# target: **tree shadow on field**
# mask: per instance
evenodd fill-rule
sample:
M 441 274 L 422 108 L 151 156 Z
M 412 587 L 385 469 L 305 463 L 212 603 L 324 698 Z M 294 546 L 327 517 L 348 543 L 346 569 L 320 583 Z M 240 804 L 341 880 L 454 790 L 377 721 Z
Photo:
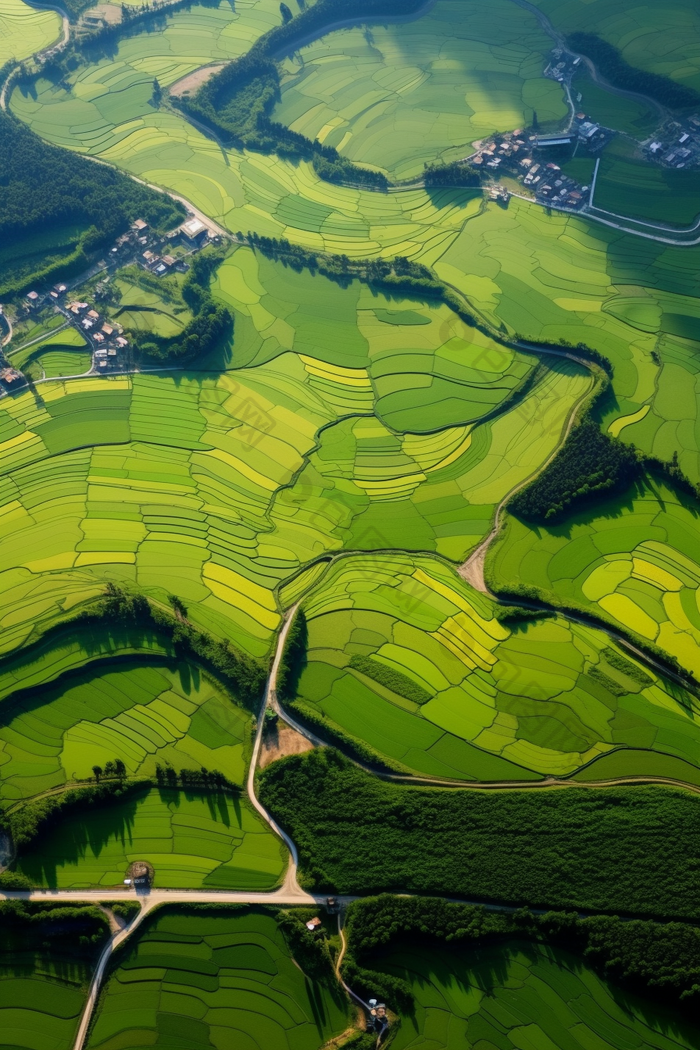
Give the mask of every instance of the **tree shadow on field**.
M 482 186 L 459 187 L 455 186 L 424 186 L 425 192 L 433 206 L 439 209 L 447 207 L 465 209 L 469 203 L 476 198 L 481 198 L 483 193 Z
M 89 854 L 97 858 L 110 841 L 119 841 L 125 849 L 133 840 L 133 829 L 137 808 L 148 792 L 147 788 L 126 798 L 121 798 L 112 802 L 108 798 L 99 809 L 89 811 L 58 814 L 47 828 L 37 838 L 26 855 L 20 857 L 18 868 L 35 885 L 45 885 L 52 889 L 58 888 L 58 869 L 68 865 L 76 865 Z
M 304 978 L 305 987 L 315 1026 L 316 1026 L 319 1038 L 323 1039 L 324 1028 L 327 1022 L 327 1017 L 321 989 L 317 983 L 311 981 L 305 973 Z

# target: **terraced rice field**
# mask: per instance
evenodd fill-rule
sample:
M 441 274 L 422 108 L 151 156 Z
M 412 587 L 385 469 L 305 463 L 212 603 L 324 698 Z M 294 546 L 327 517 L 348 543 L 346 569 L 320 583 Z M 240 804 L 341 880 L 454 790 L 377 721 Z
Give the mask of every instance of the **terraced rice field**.
M 29 690 L 12 693 L 3 701 L 0 728 L 0 797 L 7 802 L 21 800 L 58 787 L 72 780 L 91 777 L 93 764 L 104 767 L 107 762 L 121 757 L 130 776 L 154 776 L 157 763 L 180 769 L 207 768 L 222 771 L 229 780 L 242 785 L 250 750 L 250 714 L 235 705 L 221 687 L 193 664 L 183 660 L 167 664 L 153 657 L 148 661 L 134 657 L 130 662 L 94 662 L 39 687 L 35 683 Z M 57 663 L 64 654 L 53 652 Z
M 89 371 L 92 365 L 92 355 L 83 336 L 74 327 L 65 327 L 38 344 L 34 344 L 11 355 L 11 365 L 25 372 L 34 381 L 46 378 L 57 378 L 83 374 Z
M 594 203 L 595 207 L 620 215 L 655 223 L 664 223 L 682 227 L 692 224 L 700 211 L 700 174 L 696 169 L 680 170 L 663 168 L 650 162 L 626 143 L 614 142 L 603 151 L 595 192 Z
M 306 46 L 285 62 L 281 103 L 275 108 L 274 118 L 312 139 L 316 138 L 356 162 L 385 171 L 392 178 L 404 179 L 419 176 L 425 162 L 455 159 L 472 153 L 471 142 L 497 130 L 509 130 L 529 124 L 536 109 L 540 123 L 563 120 L 567 112 L 561 87 L 541 75 L 551 43 L 532 14 L 514 6 L 510 0 L 497 0 L 486 9 L 472 0 L 441 0 L 419 19 L 403 24 L 342 29 Z
M 693 503 L 654 480 L 589 512 L 575 516 L 564 526 L 534 531 L 511 517 L 506 531 L 493 553 L 490 564 L 495 582 L 516 579 L 555 594 L 559 598 L 592 610 L 669 652 L 696 675 L 700 672 L 700 566 L 698 562 L 698 522 Z
M 136 944 L 118 957 L 118 965 L 111 973 L 88 1044 L 91 1050 L 114 1050 L 118 1047 L 186 1042 L 188 1050 L 231 1046 L 254 1050 L 315 1050 L 348 1026 L 348 1007 L 336 989 L 309 979 L 294 962 L 272 912 L 243 908 L 203 913 L 167 910 L 139 935 Z
M 341 548 L 401 547 L 434 550 L 459 560 L 488 531 L 494 507 L 503 494 L 537 471 L 555 449 L 571 409 L 590 388 L 590 375 L 576 365 L 558 360 L 512 412 L 499 414 L 499 405 L 528 377 L 534 359 L 497 345 L 466 326 L 448 310 L 371 295 L 357 284 L 345 291 L 323 278 L 296 274 L 239 249 L 220 270 L 214 292 L 238 311 L 234 356 L 252 367 L 232 372 L 178 376 L 155 374 L 44 383 L 39 407 L 30 391 L 3 403 L 0 416 L 4 479 L 2 528 L 13 537 L 5 567 L 4 650 L 28 640 L 73 607 L 98 594 L 106 579 L 132 583 L 162 603 L 173 589 L 191 608 L 193 622 L 257 655 L 264 655 L 281 620 L 275 589 L 318 554 Z
M 626 767 L 698 782 L 700 761 L 700 722 L 689 697 L 619 651 L 602 632 L 560 618 L 520 624 L 512 629 L 496 621 L 492 602 L 475 592 L 436 559 L 380 555 L 345 559 L 332 567 L 304 603 L 309 637 L 308 663 L 299 683 L 298 709 L 321 715 L 329 726 L 364 743 L 410 772 L 468 780 L 527 780 L 546 775 L 567 776 L 588 765 L 590 777 L 613 775 L 599 772 L 597 759 L 609 771 L 619 753 Z
M 243 53 L 260 33 L 279 21 L 279 5 L 268 0 L 241 10 L 240 18 L 232 21 L 225 8 L 197 7 L 174 15 L 163 33 L 146 33 L 121 41 L 117 56 L 80 69 L 71 78 L 70 91 L 40 79 L 36 98 L 13 91 L 11 108 L 41 136 L 60 145 L 97 156 L 148 181 L 178 192 L 233 232 L 241 229 L 290 239 L 313 248 L 362 257 L 373 255 L 419 255 L 427 262 L 438 257 L 468 217 L 479 212 L 482 196 L 471 190 L 446 190 L 429 197 L 422 189 L 389 195 L 332 186 L 319 180 L 308 163 L 294 165 L 275 157 L 223 150 L 170 108 L 155 109 L 150 102 L 154 75 L 165 89 L 199 66 Z
M 591 32 L 595 26 L 595 32 L 620 50 L 625 60 L 632 66 L 669 77 L 696 90 L 700 90 L 700 52 L 697 46 L 697 7 L 693 0 L 671 0 L 662 8 L 637 0 L 533 0 L 536 6 L 550 18 L 556 28 L 566 33 L 577 31 Z
M 40 835 L 16 863 L 16 870 L 28 877 L 33 885 L 65 889 L 121 886 L 130 863 L 147 860 L 155 868 L 154 885 L 160 888 L 201 888 L 260 891 L 272 890 L 281 882 L 288 858 L 278 838 L 261 819 L 245 797 L 171 789 L 149 789 L 93 811 L 62 813 L 61 822 Z
M 690 1025 L 671 1017 L 664 1008 L 625 993 L 600 979 L 593 970 L 569 953 L 529 943 L 512 942 L 475 951 L 443 948 L 438 951 L 426 946 L 405 946 L 381 956 L 381 968 L 407 981 L 416 1000 L 415 1016 L 404 1018 L 393 1045 L 399 1050 L 430 1048 L 434 1050 L 455 1050 L 467 1046 L 505 1050 L 538 1050 L 577 1046 L 601 1048 L 634 1046 L 639 1050 L 675 1050 L 697 1047 L 696 1034 Z
M 114 283 L 120 295 L 119 306 L 110 310 L 110 316 L 127 331 L 146 331 L 167 338 L 177 335 L 192 318 L 191 312 L 180 302 L 172 302 L 167 298 L 126 279 L 118 278 Z
M 34 10 L 20 0 L 0 0 L 0 67 L 10 60 L 20 61 L 47 47 L 60 37 L 61 22 L 57 13 L 50 10 Z
M 71 1050 L 85 1001 L 92 969 L 87 964 L 54 938 L 50 950 L 37 950 L 8 929 L 10 924 L 6 924 L 0 942 L 0 1029 L 4 1046 L 13 1050 Z

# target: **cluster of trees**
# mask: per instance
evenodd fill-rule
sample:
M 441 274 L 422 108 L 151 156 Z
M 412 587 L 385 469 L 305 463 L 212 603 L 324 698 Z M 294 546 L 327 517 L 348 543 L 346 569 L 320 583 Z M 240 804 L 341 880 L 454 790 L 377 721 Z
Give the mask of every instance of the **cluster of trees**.
M 92 958 L 110 936 L 109 922 L 103 911 L 97 906 L 83 905 L 58 905 L 49 903 L 13 900 L 0 902 L 0 953 L 46 952 Z
M 204 84 L 192 98 L 182 97 L 176 104 L 216 133 L 225 135 L 232 144 L 254 150 L 310 160 L 319 176 L 328 181 L 384 190 L 390 185 L 383 174 L 354 164 L 344 158 L 333 148 L 309 139 L 270 119 L 270 115 L 279 97 L 279 75 L 275 58 L 290 51 L 296 42 L 338 20 L 347 18 L 347 8 L 342 0 L 321 0 L 308 10 L 300 3 L 301 13 L 294 17 L 287 4 L 280 5 L 282 24 L 264 34 L 245 55 L 231 63 Z M 367 17 L 410 14 L 419 8 L 422 0 L 360 0 L 353 13 L 358 22 Z
M 689 479 L 680 466 L 678 452 L 674 451 L 671 461 L 665 461 L 653 456 L 644 456 L 642 462 L 645 469 L 652 473 L 659 475 L 679 491 L 696 499 L 700 500 L 700 486 Z
M 589 505 L 592 499 L 625 489 L 641 476 L 642 469 L 636 451 L 619 440 L 603 433 L 595 420 L 587 418 L 573 428 L 562 449 L 545 470 L 528 486 L 517 494 L 509 503 L 508 509 L 517 516 L 533 522 L 553 524 L 561 520 L 571 511 L 584 504 Z
M 235 235 L 239 241 L 246 242 L 267 257 L 280 262 L 299 272 L 305 269 L 326 277 L 343 287 L 347 287 L 355 280 L 360 280 L 374 288 L 404 295 L 446 302 L 469 326 L 476 326 L 476 320 L 462 305 L 457 296 L 437 279 L 427 267 L 401 256 L 390 259 L 350 259 L 346 254 L 326 255 L 291 243 L 285 239 L 270 238 L 249 231 L 246 236 L 240 231 Z
M 295 960 L 308 977 L 315 981 L 324 982 L 333 980 L 334 970 L 327 939 L 319 934 L 310 932 L 304 924 L 317 914 L 316 909 L 294 909 L 294 911 L 280 911 L 277 915 L 277 922 L 284 935 Z
M 74 251 L 68 256 L 45 267 L 41 263 L 33 273 L 13 282 L 6 282 L 0 289 L 1 294 L 20 293 L 32 284 L 79 272 L 89 265 L 89 256 L 126 230 L 135 218 L 144 217 L 155 229 L 167 229 L 182 221 L 186 212 L 182 205 L 105 165 L 91 162 L 72 152 L 47 144 L 8 113 L 0 112 L 0 138 L 4 144 L 0 156 L 0 243 L 10 245 L 36 232 L 47 233 L 72 223 L 85 228 Z
M 203 357 L 213 352 L 225 342 L 229 344 L 233 336 L 233 317 L 226 306 L 209 298 L 203 304 L 200 310 L 177 336 L 165 337 L 152 332 L 148 333 L 131 332 L 134 345 L 140 357 L 156 362 L 175 361 L 182 363 Z
M 512 938 L 525 938 L 559 946 L 580 954 L 604 975 L 639 993 L 649 993 L 673 1005 L 686 1002 L 694 1007 L 700 996 L 700 928 L 683 923 L 663 923 L 647 920 L 628 920 L 615 916 L 593 916 L 582 918 L 571 912 L 552 912 L 536 915 L 526 909 L 513 913 L 486 911 L 480 907 L 448 902 L 440 898 L 398 897 L 387 894 L 354 902 L 349 908 L 345 927 L 347 946 L 343 969 L 344 979 L 360 994 L 374 990 L 399 1008 L 410 1011 L 414 998 L 406 983 L 376 969 L 376 950 L 405 941 L 463 945 L 467 948 Z
M 431 698 L 431 694 L 425 689 L 406 675 L 365 655 L 353 654 L 350 660 L 350 667 L 371 678 L 388 689 L 420 705 L 427 703 Z
M 226 682 L 231 686 L 242 701 L 251 705 L 257 705 L 261 699 L 267 676 L 267 668 L 264 663 L 251 657 L 224 641 L 218 641 L 175 616 L 151 604 L 145 596 L 128 592 L 113 584 L 108 584 L 104 596 L 89 610 L 76 617 L 76 622 L 100 622 L 137 627 L 147 630 L 157 630 L 169 638 L 178 653 L 194 657 L 210 667 Z
M 384 174 L 353 164 L 339 154 L 336 149 L 308 138 L 271 119 L 271 114 L 280 96 L 279 74 L 276 63 L 261 50 L 256 48 L 227 66 L 203 85 L 194 97 L 182 96 L 172 102 L 219 135 L 223 135 L 230 145 L 260 152 L 310 161 L 319 177 L 333 183 L 357 185 L 375 190 L 386 190 L 389 184 Z
M 140 911 L 140 903 L 136 901 L 109 901 L 103 903 L 105 907 L 109 908 L 115 915 L 123 919 L 127 925 L 133 920 Z
M 697 920 L 700 916 L 696 875 L 700 852 L 697 829 L 700 818 L 700 798 L 685 791 L 648 786 L 629 788 L 476 792 L 468 789 L 421 788 L 388 783 L 364 772 L 328 747 L 274 763 L 261 772 L 259 798 L 297 843 L 305 885 L 320 891 L 359 894 L 383 892 L 432 893 L 535 907 L 578 908 L 594 911 Z
M 609 665 L 628 677 L 644 688 L 653 684 L 653 679 L 640 667 L 625 658 L 615 650 L 610 647 L 605 647 L 601 652 L 601 654 Z
M 127 772 L 125 764 L 119 757 L 115 759 L 108 761 L 105 765 L 104 769 L 97 764 L 92 766 L 92 771 L 96 782 L 99 782 L 102 777 L 109 778 L 117 778 L 121 780 L 126 779 Z
M 2 828 L 9 833 L 18 851 L 24 849 L 32 843 L 41 832 L 61 818 L 67 810 L 88 810 L 123 798 L 130 793 L 141 788 L 144 784 L 127 785 L 120 781 L 68 790 L 59 794 L 48 796 L 29 802 L 14 812 L 2 815 Z
M 424 182 L 426 187 L 477 187 L 481 185 L 481 176 L 479 171 L 471 165 L 463 161 L 456 161 L 451 163 L 425 163 L 424 168 Z
M 665 76 L 637 69 L 626 62 L 617 48 L 593 33 L 575 32 L 568 37 L 567 45 L 573 52 L 583 55 L 591 60 L 605 79 L 614 86 L 629 91 L 648 96 L 673 109 L 682 109 L 700 104 L 700 93 L 689 87 L 679 84 Z
M 300 679 L 307 662 L 308 632 L 306 617 L 303 610 L 299 608 L 289 629 L 277 677 L 277 695 L 282 700 L 291 700 L 296 696 Z
M 209 248 L 195 255 L 182 287 L 182 298 L 195 315 L 181 332 L 174 336 L 164 337 L 151 332 L 131 332 L 132 340 L 140 356 L 153 361 L 176 361 L 182 363 L 201 358 L 214 351 L 225 341 L 230 342 L 233 336 L 234 319 L 227 307 L 213 299 L 210 292 L 211 279 L 225 257 L 227 250 L 223 246 Z
M 178 772 L 172 766 L 156 764 L 156 780 L 158 787 L 213 790 L 240 793 L 241 787 L 229 780 L 224 774 L 217 770 L 209 770 L 205 767 L 198 769 L 183 769 Z

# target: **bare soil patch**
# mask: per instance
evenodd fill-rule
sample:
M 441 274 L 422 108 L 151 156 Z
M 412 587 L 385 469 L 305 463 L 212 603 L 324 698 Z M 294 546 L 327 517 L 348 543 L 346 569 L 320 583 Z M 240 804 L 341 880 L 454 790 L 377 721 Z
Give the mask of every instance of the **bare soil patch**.
M 202 67 L 187 75 L 176 82 L 169 88 L 169 92 L 172 96 L 179 97 L 188 92 L 193 93 L 217 72 L 226 64 L 221 62 L 211 65 Z
M 314 745 L 305 737 L 296 730 L 278 720 L 277 725 L 266 730 L 262 743 L 259 762 L 260 768 L 264 768 L 273 762 L 288 755 L 297 754 L 313 749 Z

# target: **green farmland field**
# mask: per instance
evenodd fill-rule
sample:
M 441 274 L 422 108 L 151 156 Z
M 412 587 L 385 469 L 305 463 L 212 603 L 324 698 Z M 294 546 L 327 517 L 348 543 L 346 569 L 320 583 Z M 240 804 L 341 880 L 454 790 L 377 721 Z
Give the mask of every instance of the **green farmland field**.
M 574 79 L 573 88 L 582 94 L 582 99 L 578 104 L 590 119 L 605 126 L 630 135 L 638 140 L 643 140 L 657 128 L 659 119 L 657 112 L 650 103 L 617 95 L 595 83 L 585 71 Z M 584 182 L 591 181 L 585 178 Z
M 660 167 L 639 156 L 625 143 L 614 143 L 603 152 L 593 202 L 596 208 L 642 220 L 681 226 L 692 225 L 700 212 L 700 175 L 696 169 L 679 170 Z
M 74 327 L 65 327 L 37 345 L 32 345 L 13 354 L 10 359 L 13 367 L 20 369 L 34 380 L 84 374 L 90 370 L 92 363 L 92 356 L 82 335 Z
M 459 1050 L 466 1046 L 504 1050 L 552 1050 L 567 1047 L 634 1047 L 638 1050 L 669 1050 L 697 1048 L 697 1032 L 664 1009 L 607 984 L 587 965 L 571 953 L 531 943 L 513 941 L 476 950 L 407 945 L 372 956 L 370 966 L 406 980 L 416 1000 L 415 1013 L 402 1019 L 402 1025 L 393 1044 L 397 1050 Z
M 567 34 L 576 31 L 595 32 L 620 50 L 625 61 L 637 68 L 665 76 L 700 91 L 700 51 L 697 46 L 697 7 L 693 0 L 673 0 L 661 7 L 638 0 L 534 0 L 535 5 L 549 18 L 557 29 Z
M 47 685 L 11 695 L 2 703 L 0 725 L 0 797 L 8 801 L 23 800 L 76 779 L 91 777 L 93 764 L 103 767 L 109 761 L 121 757 L 129 776 L 154 776 L 157 764 L 173 766 L 176 770 L 204 767 L 221 771 L 230 781 L 242 785 L 250 749 L 250 717 L 211 679 L 205 677 L 197 666 L 181 659 L 176 666 L 132 657 L 130 661 L 92 663 Z
M 490 569 L 495 586 L 514 580 L 534 586 L 576 606 L 596 610 L 613 622 L 660 646 L 696 675 L 700 675 L 700 565 L 698 561 L 698 521 L 695 503 L 650 478 L 648 483 L 588 512 L 574 516 L 566 525 L 533 531 L 514 518 L 509 518 L 507 528 L 491 554 Z
M 310 980 L 294 961 L 273 913 L 249 908 L 201 911 L 167 909 L 116 959 L 87 1045 L 92 1050 L 114 1050 L 118 1047 L 137 1047 L 154 1045 L 187 1046 L 188 1050 L 204 1050 L 211 1047 L 236 1047 L 244 1050 L 315 1050 L 347 1027 L 349 1010 L 344 995 L 329 983 Z
M 106 927 L 105 916 L 94 908 L 84 908 L 68 916 L 63 908 L 48 905 L 9 905 L 4 902 L 0 932 L 0 1027 L 2 1045 L 13 1050 L 72 1050 L 94 966 L 96 951 L 108 931 L 98 932 L 95 943 L 87 946 L 80 943 L 81 935 L 92 930 L 98 931 L 100 922 Z
M 339 30 L 301 49 L 294 57 L 286 60 L 281 102 L 275 110 L 274 117 L 298 132 L 332 146 L 353 161 L 384 170 L 393 178 L 411 178 L 420 174 L 424 163 L 438 159 L 449 160 L 472 153 L 471 142 L 497 130 L 510 130 L 530 123 L 535 109 L 541 122 L 560 121 L 566 112 L 561 86 L 541 76 L 550 43 L 533 16 L 512 5 L 511 0 L 498 0 L 486 10 L 472 0 L 441 0 L 421 18 L 404 24 Z
M 94 811 L 66 813 L 19 858 L 15 869 L 29 878 L 33 885 L 66 889 L 121 886 L 130 863 L 145 860 L 155 868 L 154 885 L 160 888 L 202 888 L 261 891 L 274 889 L 282 880 L 287 859 L 279 840 L 261 820 L 246 799 L 174 789 L 150 789 Z
M 194 0 L 157 10 L 136 0 L 113 30 L 83 19 L 47 61 L 39 53 L 60 36 L 59 14 L 0 0 L 0 73 L 22 61 L 1 101 L 6 123 L 22 122 L 28 187 L 0 162 L 2 351 L 28 382 L 0 381 L 0 870 L 0 898 L 16 887 L 132 896 L 123 881 L 136 861 L 152 864 L 154 889 L 243 896 L 280 892 L 448 894 L 507 907 L 565 908 L 670 921 L 698 919 L 700 740 L 700 240 L 691 226 L 700 212 L 700 174 L 649 163 L 640 145 L 662 127 L 662 108 L 638 94 L 619 95 L 581 61 L 563 84 L 544 72 L 571 32 L 595 32 L 633 66 L 700 91 L 699 0 L 433 0 L 366 0 L 353 11 L 339 0 Z M 85 1050 L 367 1050 L 351 1004 L 330 968 L 342 939 L 328 922 L 315 934 L 287 914 L 215 905 L 163 907 L 110 959 Z M 700 1040 L 676 1018 L 604 981 L 589 957 L 513 941 L 475 950 L 390 947 L 385 936 L 377 962 L 409 985 L 417 1005 L 393 1028 L 397 1050 L 700 1050 Z M 81 963 L 68 958 L 73 916 L 55 960 L 43 935 L 6 949 L 3 920 L 45 903 L 0 899 L 0 1046 L 9 1050 L 70 1050 L 108 914 L 96 907 Z M 510 164 L 459 168 L 494 133 L 518 132 L 519 149 L 539 150 L 536 133 L 577 136 L 577 111 L 617 131 L 600 153 L 578 138 L 561 167 L 596 192 L 593 205 L 569 212 L 491 190 Z M 35 291 L 85 298 L 129 338 L 118 372 L 93 370 L 89 340 L 21 282 L 46 267 Z M 80 222 L 99 164 L 120 170 L 163 194 L 138 224 L 123 194 L 89 232 Z M 207 222 L 213 243 L 201 252 L 152 216 L 171 213 L 170 194 Z M 507 507 L 544 472 L 541 522 L 518 520 Z M 46 192 L 32 169 L 80 153 Z M 163 280 L 143 269 L 149 249 L 179 256 Z M 631 488 L 617 492 L 601 463 L 628 462 Z M 681 996 L 665 973 L 654 973 L 654 996 Z M 183 106 L 215 70 L 206 106 Z M 400 1017 L 401 984 L 378 991 Z M 700 983 L 693 945 L 683 988 Z M 33 235 L 46 204 L 57 221 Z M 694 136 L 692 107 L 676 115 Z
M 20 61 L 52 44 L 60 36 L 60 19 L 54 10 L 37 10 L 31 8 L 20 0 L 0 0 L 0 67 L 10 60 Z
M 673 776 L 695 783 L 700 782 L 700 723 L 690 697 L 612 648 L 604 633 L 557 618 L 519 624 L 511 629 L 495 620 L 493 604 L 466 586 L 458 577 L 434 560 L 384 556 L 344 559 L 329 571 L 304 604 L 308 625 L 308 663 L 299 681 L 296 710 L 322 718 L 330 731 L 341 732 L 411 772 L 467 780 L 530 780 L 546 775 L 569 775 L 587 765 L 587 776 L 595 779 L 602 755 L 610 771 L 620 756 L 628 771 Z M 386 678 L 387 671 L 399 676 L 394 683 Z
M 296 273 L 240 248 L 223 264 L 213 287 L 214 295 L 237 312 L 236 339 L 225 371 L 213 361 L 210 372 L 181 375 L 138 375 L 45 383 L 39 408 L 29 391 L 3 403 L 0 412 L 4 481 L 0 530 L 14 538 L 5 568 L 4 650 L 34 637 L 68 610 L 97 594 L 105 580 L 134 584 L 162 603 L 173 589 L 190 606 L 192 622 L 262 657 L 281 621 L 276 589 L 315 556 L 334 550 L 409 547 L 461 559 L 489 530 L 495 506 L 505 493 L 532 476 L 554 452 L 571 410 L 591 390 L 591 375 L 576 364 L 555 358 L 510 414 L 498 408 L 531 374 L 536 358 L 501 346 L 465 324 L 447 308 L 374 295 L 357 283 L 343 290 L 325 278 Z
M 675 431 L 681 418 L 694 419 L 696 408 L 689 395 L 695 382 L 697 346 L 700 341 L 700 304 L 696 276 L 700 260 L 699 248 L 666 246 L 586 222 L 581 218 L 552 213 L 512 200 L 507 211 L 492 205 L 471 221 L 434 267 L 438 275 L 464 292 L 491 322 L 530 339 L 580 341 L 601 351 L 614 365 L 613 388 L 615 395 L 607 420 L 624 419 L 624 437 L 647 448 L 651 418 L 641 424 L 652 405 L 657 427 L 671 419 L 664 432 Z M 700 479 L 698 446 L 693 423 L 688 422 L 666 443 L 681 454 L 686 450 L 684 469 L 696 483 Z M 664 376 L 651 352 L 673 365 Z

